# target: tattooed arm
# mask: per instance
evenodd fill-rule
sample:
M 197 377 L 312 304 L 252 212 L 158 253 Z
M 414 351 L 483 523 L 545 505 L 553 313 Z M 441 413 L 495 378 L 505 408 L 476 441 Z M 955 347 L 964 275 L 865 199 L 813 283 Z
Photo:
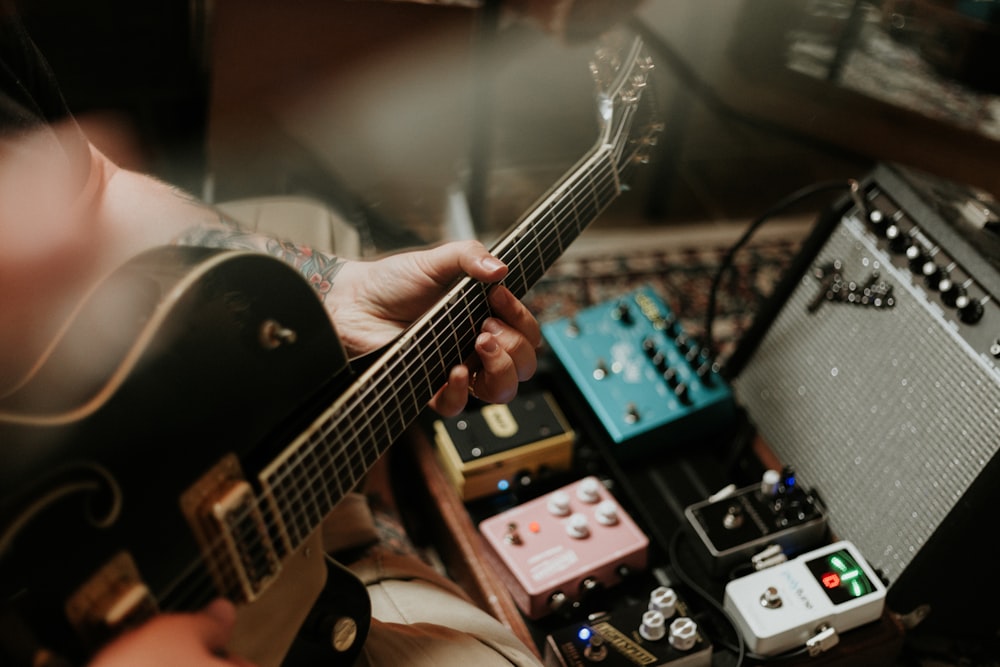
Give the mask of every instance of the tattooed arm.
M 315 250 L 309 247 L 242 229 L 234 222 L 222 216 L 217 224 L 209 225 L 199 225 L 185 230 L 174 242 L 179 245 L 186 245 L 249 250 L 261 252 L 275 256 L 296 268 L 316 290 L 324 302 L 333 287 L 334 278 L 346 261 L 333 255 Z

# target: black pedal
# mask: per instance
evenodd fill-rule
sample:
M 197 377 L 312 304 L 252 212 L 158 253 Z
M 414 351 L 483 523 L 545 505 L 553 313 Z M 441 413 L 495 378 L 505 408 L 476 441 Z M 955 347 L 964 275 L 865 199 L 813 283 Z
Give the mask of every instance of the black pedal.
M 824 543 L 827 533 L 827 514 L 822 502 L 814 493 L 803 487 L 791 469 L 787 468 L 780 472 L 771 469 L 765 472 L 760 483 L 742 488 L 722 497 L 711 499 L 686 507 L 685 518 L 707 552 L 709 569 L 712 574 L 721 575 L 740 563 L 751 563 L 755 557 L 762 559 L 789 557 L 795 553 L 816 547 Z M 770 564 L 762 561 L 760 567 Z M 763 552 L 770 546 L 772 551 Z
M 507 491 L 549 474 L 568 470 L 571 466 L 575 435 L 551 394 L 547 390 L 523 391 L 508 404 L 481 405 L 470 408 L 455 417 L 436 420 L 433 425 L 438 457 L 448 477 L 462 500 L 468 501 Z
M 712 645 L 693 619 L 685 604 L 670 587 L 661 586 L 651 592 L 648 601 L 631 605 L 616 611 L 591 615 L 586 621 L 562 629 L 547 636 L 544 649 L 546 667 L 581 667 L 597 663 L 611 667 L 634 667 L 638 665 L 653 667 L 669 665 L 676 667 L 710 667 L 712 657 Z

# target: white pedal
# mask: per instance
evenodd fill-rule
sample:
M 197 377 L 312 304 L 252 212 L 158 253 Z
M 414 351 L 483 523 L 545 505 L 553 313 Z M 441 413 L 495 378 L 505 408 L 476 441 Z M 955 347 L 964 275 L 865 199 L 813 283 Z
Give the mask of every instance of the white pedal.
M 886 592 L 885 586 L 854 545 L 847 541 L 840 541 L 806 553 L 792 560 L 732 581 L 726 586 L 724 605 L 736 621 L 749 649 L 755 653 L 768 656 L 806 645 L 815 638 L 829 637 L 830 629 L 839 634 L 880 618 L 884 607 Z

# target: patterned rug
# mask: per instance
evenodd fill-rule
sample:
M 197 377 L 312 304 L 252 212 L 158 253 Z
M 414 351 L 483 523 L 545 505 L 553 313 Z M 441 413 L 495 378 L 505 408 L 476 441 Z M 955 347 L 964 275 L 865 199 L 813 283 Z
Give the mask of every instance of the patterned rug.
M 560 258 L 526 296 L 524 301 L 542 323 L 573 315 L 578 310 L 614 299 L 643 285 L 650 285 L 678 317 L 684 330 L 693 337 L 703 338 L 711 284 L 730 247 L 717 241 L 706 246 L 657 244 L 637 250 L 633 247 L 626 252 L 613 249 L 589 251 Z M 799 238 L 752 241 L 735 254 L 732 265 L 720 285 L 713 325 L 713 334 L 720 363 L 724 362 L 750 324 L 761 300 L 768 295 L 799 247 Z

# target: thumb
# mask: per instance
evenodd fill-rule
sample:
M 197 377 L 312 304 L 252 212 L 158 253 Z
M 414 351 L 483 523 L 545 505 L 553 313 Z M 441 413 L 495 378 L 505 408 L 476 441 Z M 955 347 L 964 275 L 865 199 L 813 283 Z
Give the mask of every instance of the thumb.
M 236 620 L 236 608 L 231 602 L 220 597 L 212 602 L 195 615 L 195 624 L 196 630 L 207 647 L 214 650 L 224 648 L 231 638 Z

